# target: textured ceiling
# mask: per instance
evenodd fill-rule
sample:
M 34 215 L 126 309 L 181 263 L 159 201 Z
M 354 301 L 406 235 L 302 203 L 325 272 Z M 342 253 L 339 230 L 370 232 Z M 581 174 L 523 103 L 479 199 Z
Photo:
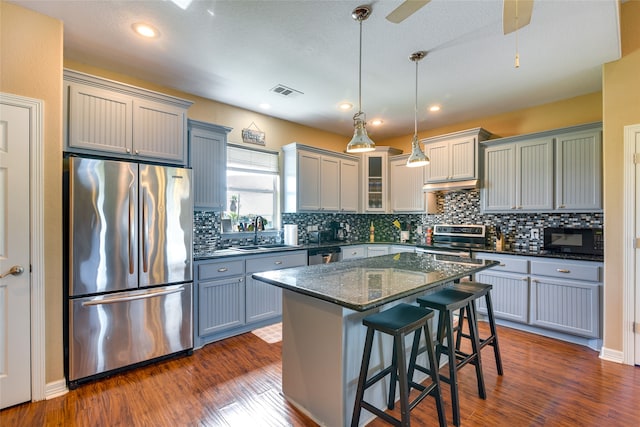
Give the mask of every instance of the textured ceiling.
M 64 21 L 64 58 L 131 75 L 158 84 L 349 137 L 352 133 L 352 117 L 358 105 L 358 23 L 351 18 L 351 10 L 364 2 L 344 1 L 194 0 L 185 11 L 169 1 L 50 1 L 10 1 Z M 362 102 L 368 121 L 380 117 L 385 123 L 378 127 L 367 126 L 374 140 L 413 133 L 415 66 L 407 57 L 417 50 L 428 50 L 428 56 L 419 63 L 419 130 L 427 129 L 585 94 L 601 90 L 601 64 L 620 58 L 618 7 L 616 0 L 535 0 L 530 25 L 506 36 L 502 34 L 502 0 L 433 0 L 399 25 L 384 19 L 402 1 L 380 0 L 369 3 L 373 10 L 371 17 L 363 23 Z M 152 23 L 162 34 L 155 40 L 144 40 L 132 32 L 131 24 L 141 21 Z M 270 91 L 278 83 L 302 92 L 296 97 L 283 97 Z M 337 105 L 344 100 L 354 104 L 352 111 L 339 111 Z M 426 107 L 437 102 L 443 106 L 439 113 L 428 113 Z M 521 68 L 513 68 L 517 37 Z M 266 112 L 257 106 L 264 102 L 272 106 Z

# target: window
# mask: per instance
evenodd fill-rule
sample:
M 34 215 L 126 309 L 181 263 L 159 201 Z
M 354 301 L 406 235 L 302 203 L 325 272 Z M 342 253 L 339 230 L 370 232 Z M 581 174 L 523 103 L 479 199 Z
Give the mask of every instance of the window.
M 222 218 L 231 219 L 232 231 L 245 230 L 252 223 L 257 214 L 266 220 L 265 229 L 279 229 L 279 193 L 278 153 L 269 151 L 259 150 L 232 145 L 227 145 L 227 204 Z

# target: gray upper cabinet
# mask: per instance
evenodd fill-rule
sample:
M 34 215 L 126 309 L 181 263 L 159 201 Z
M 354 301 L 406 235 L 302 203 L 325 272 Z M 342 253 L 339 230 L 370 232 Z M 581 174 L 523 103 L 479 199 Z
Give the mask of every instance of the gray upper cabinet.
M 227 135 L 231 130 L 231 128 L 193 120 L 188 120 L 190 163 L 192 170 L 194 209 L 201 210 L 221 211 L 225 209 L 226 199 L 226 155 Z
M 391 211 L 399 213 L 411 213 L 416 212 L 421 213 L 425 212 L 425 194 L 422 189 L 424 181 L 424 167 L 407 167 L 406 164 L 409 155 L 392 156 L 389 162 L 391 187 Z
M 553 206 L 553 140 L 541 138 L 522 142 L 498 145 L 487 148 L 484 154 L 484 175 L 482 201 L 483 210 L 487 212 L 522 211 L 530 211 L 551 210 Z
M 64 73 L 65 127 L 65 151 L 82 154 L 97 154 L 126 159 L 138 159 L 183 165 L 187 164 L 186 133 L 187 110 L 192 103 L 189 101 L 105 79 L 65 69 Z
M 555 202 L 556 208 L 560 210 L 575 211 L 586 210 L 590 211 L 602 209 L 601 185 L 602 175 L 602 164 L 601 155 L 602 151 L 601 136 L 601 128 L 559 135 L 556 139 L 556 187 Z
M 518 212 L 588 211 L 601 210 L 601 181 L 602 177 L 601 158 L 601 123 L 594 123 L 574 127 L 488 141 L 483 142 L 483 180 L 481 192 L 481 204 L 484 212 Z
M 478 157 L 478 143 L 487 139 L 491 134 L 482 128 L 476 128 L 468 130 L 438 136 L 421 140 L 424 145 L 425 153 L 430 159 L 430 164 L 425 167 L 425 184 L 474 180 L 479 178 Z
M 358 157 L 315 148 L 296 143 L 283 146 L 284 160 L 284 212 L 357 212 L 359 196 L 359 178 L 360 162 Z

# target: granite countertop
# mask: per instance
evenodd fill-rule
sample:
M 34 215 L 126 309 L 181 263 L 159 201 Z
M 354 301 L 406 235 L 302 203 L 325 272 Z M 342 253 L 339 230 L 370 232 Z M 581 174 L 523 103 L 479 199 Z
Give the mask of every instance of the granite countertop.
M 213 259 L 234 256 L 239 256 L 278 252 L 324 248 L 340 246 L 363 245 L 375 245 L 377 244 L 386 245 L 420 247 L 427 247 L 427 245 L 412 242 L 404 243 L 393 241 L 377 241 L 373 243 L 366 241 L 346 241 L 344 242 L 334 242 L 310 243 L 292 246 L 282 246 L 275 248 L 266 249 L 246 250 L 235 248 L 228 248 L 194 255 L 194 261 Z M 493 253 L 497 254 L 527 256 L 587 261 L 604 262 L 604 257 L 596 255 L 568 254 L 560 253 L 551 253 L 543 250 L 536 252 L 524 250 L 510 250 L 496 251 L 495 249 L 487 248 L 485 249 L 472 249 L 472 252 Z
M 407 252 L 370 258 L 343 261 L 338 263 L 323 264 L 257 273 L 252 278 L 299 293 L 333 303 L 357 311 L 365 311 L 405 297 L 422 292 L 430 288 L 448 283 L 498 264 L 494 261 L 420 254 Z
M 525 256 L 540 257 L 573 260 L 589 261 L 604 262 L 604 256 L 600 255 L 573 254 L 569 253 L 557 253 L 545 251 L 544 250 L 535 252 L 524 250 L 507 250 L 499 251 L 490 249 L 476 250 L 474 248 L 473 252 L 493 253 L 497 254 Z

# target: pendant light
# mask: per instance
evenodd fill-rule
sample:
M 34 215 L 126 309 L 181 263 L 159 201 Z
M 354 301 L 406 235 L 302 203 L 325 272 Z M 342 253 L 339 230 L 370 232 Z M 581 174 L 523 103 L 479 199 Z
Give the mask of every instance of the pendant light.
M 430 160 L 424 153 L 420 147 L 417 134 L 417 122 L 418 100 L 418 62 L 424 58 L 428 53 L 425 51 L 418 51 L 409 56 L 409 59 L 414 62 L 416 67 L 415 88 L 414 120 L 414 133 L 412 141 L 412 151 L 410 156 L 407 160 L 406 167 L 420 167 L 429 164 Z
M 361 102 L 362 70 L 362 22 L 370 16 L 371 8 L 365 5 L 362 5 L 355 8 L 352 13 L 352 18 L 360 23 L 359 68 L 359 97 L 358 112 L 353 116 L 354 124 L 354 134 L 346 149 L 347 153 L 358 153 L 367 152 L 375 150 L 375 143 L 369 137 L 366 130 L 366 117 L 362 110 Z

